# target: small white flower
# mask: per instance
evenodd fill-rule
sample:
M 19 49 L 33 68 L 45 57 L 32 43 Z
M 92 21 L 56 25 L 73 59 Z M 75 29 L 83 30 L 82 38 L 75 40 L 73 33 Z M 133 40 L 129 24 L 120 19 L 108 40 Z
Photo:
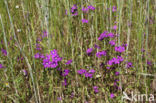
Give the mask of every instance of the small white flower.
M 17 10 L 19 7 L 19 5 L 16 5 Z

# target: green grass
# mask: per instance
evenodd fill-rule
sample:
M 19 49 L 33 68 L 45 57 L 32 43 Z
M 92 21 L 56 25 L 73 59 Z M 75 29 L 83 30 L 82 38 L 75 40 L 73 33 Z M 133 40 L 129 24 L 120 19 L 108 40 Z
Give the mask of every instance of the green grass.
M 0 69 L 0 102 L 5 103 L 35 103 L 55 103 L 59 102 L 66 103 L 83 103 L 87 101 L 90 103 L 125 103 L 128 101 L 122 101 L 123 91 L 127 92 L 133 91 L 137 93 L 148 94 L 154 93 L 154 91 L 151 87 L 152 81 L 156 79 L 154 77 L 156 70 L 156 52 L 155 54 L 156 46 L 156 22 L 155 24 L 156 17 L 155 13 L 156 9 L 156 0 L 112 0 L 108 1 L 102 0 L 90 0 L 89 2 L 81 0 L 27 0 L 0 0 L 0 41 L 2 40 L 0 47 L 6 50 L 8 54 L 5 56 L 0 52 L 0 64 L 4 64 L 5 68 Z M 117 55 L 106 39 L 102 42 L 98 41 L 100 34 L 106 30 L 120 35 L 115 39 L 119 45 L 126 43 L 128 44 L 126 51 L 122 55 L 126 61 L 132 62 L 134 67 L 129 69 L 123 64 L 121 66 L 117 66 L 117 70 L 121 73 L 118 77 L 113 75 L 114 71 L 107 71 L 106 68 L 101 68 L 99 64 L 106 61 Z M 57 48 L 59 55 L 64 58 L 59 66 L 63 69 L 70 69 L 71 71 L 68 77 L 68 87 L 61 86 L 65 77 L 61 77 L 56 69 L 44 69 L 41 60 L 34 59 L 34 55 L 38 52 L 35 48 L 37 38 L 44 32 L 42 31 L 48 31 L 48 38 L 44 38 L 41 42 L 42 49 L 41 53 L 46 54 L 52 50 Z M 90 57 L 86 55 L 87 48 L 94 47 L 94 43 L 99 44 L 102 50 L 109 50 L 109 58 L 97 58 L 95 55 Z M 95 75 L 93 79 L 87 79 L 75 73 L 82 68 L 88 70 L 94 68 L 96 71 Z M 74 17 L 68 12 L 68 15 L 65 14 L 65 10 L 69 11 L 73 4 L 77 4 L 78 8 L 78 16 Z M 81 10 L 82 6 L 92 5 L 97 9 L 85 15 Z M 113 79 L 118 79 L 120 80 L 119 84 L 122 89 L 117 91 L 113 89 Z M 95 94 L 93 91 L 93 86 L 99 86 L 99 93 Z M 81 19 L 85 18 L 89 20 L 89 24 L 82 24 Z M 118 27 L 117 31 L 112 31 L 112 27 L 115 23 L 116 21 Z M 72 64 L 68 66 L 64 65 L 67 60 L 73 59 Z M 117 11 L 112 13 L 111 6 L 117 6 Z M 28 73 L 28 76 L 24 76 L 22 70 L 26 69 Z M 111 99 L 110 96 L 111 92 L 115 94 L 115 98 Z M 23 57 L 23 61 L 17 61 L 17 57 Z M 148 60 L 152 62 L 152 66 L 146 65 Z M 57 100 L 58 97 L 62 97 L 62 101 Z M 70 97 L 72 93 L 74 93 L 74 98 Z M 97 78 L 95 76 L 97 75 L 101 75 L 101 77 Z M 144 47 L 145 52 L 140 51 Z M 98 49 L 94 52 L 100 51 Z M 19 8 L 16 8 L 18 4 Z M 19 33 L 18 30 L 22 30 Z M 11 36 L 13 40 L 10 40 Z

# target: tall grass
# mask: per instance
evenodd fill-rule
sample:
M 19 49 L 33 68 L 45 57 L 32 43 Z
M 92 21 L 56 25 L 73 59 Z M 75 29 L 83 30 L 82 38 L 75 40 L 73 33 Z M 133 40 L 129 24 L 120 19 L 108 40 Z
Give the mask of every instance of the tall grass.
M 59 102 L 64 103 L 83 103 L 87 102 L 92 103 L 126 103 L 127 101 L 122 99 L 123 91 L 129 93 L 132 91 L 148 95 L 153 92 L 151 85 L 153 80 L 156 67 L 155 41 L 156 37 L 155 8 L 155 0 L 117 0 L 119 1 L 113 0 L 108 1 L 102 0 L 79 0 L 81 1 L 73 0 L 21 0 L 17 1 L 9 0 L 0 0 L 0 40 L 1 41 L 0 49 L 5 49 L 7 52 L 7 56 L 0 52 L 0 63 L 5 67 L 0 69 L 0 102 L 8 102 L 27 103 L 31 102 L 40 103 L 55 103 Z M 56 69 L 44 68 L 42 64 L 42 60 L 38 60 L 33 57 L 37 53 L 48 54 L 53 48 L 57 50 L 59 55 L 63 58 L 59 65 L 62 71 L 66 69 L 70 70 L 68 77 L 64 77 L 59 74 L 60 72 Z M 106 65 L 100 66 L 103 63 L 118 55 L 108 43 L 111 40 L 116 40 L 117 46 L 127 43 L 126 52 L 121 54 L 125 60 L 121 65 L 116 65 L 116 70 L 114 71 L 110 71 L 106 69 Z M 96 55 L 90 56 L 85 53 L 88 48 L 94 48 L 95 43 L 102 49 L 95 49 L 94 53 L 98 52 L 102 50 L 107 50 L 109 57 L 97 58 Z M 93 69 L 96 71 L 92 79 L 80 76 L 77 72 L 80 69 L 84 69 L 88 70 Z M 118 35 L 115 39 L 113 38 L 100 41 L 97 39 L 103 31 L 108 31 Z M 95 10 L 88 13 L 89 14 L 84 13 L 81 9 L 89 5 L 95 6 Z M 71 8 L 75 3 L 78 8 L 78 16 L 72 16 Z M 119 91 L 113 88 L 114 79 L 119 79 Z M 38 42 L 38 37 L 43 39 L 40 43 L 42 50 L 40 51 L 36 50 L 36 45 Z M 126 62 L 133 62 L 133 68 L 127 68 Z M 99 92 L 95 94 L 93 87 L 98 85 Z M 71 59 L 73 61 L 71 65 L 65 65 L 66 62 Z M 62 84 L 65 78 L 67 79 L 67 86 L 63 86 Z M 89 23 L 82 23 L 81 19 L 88 19 Z M 112 74 L 116 71 L 121 72 L 119 76 Z M 44 38 L 42 36 L 46 30 L 48 36 Z M 112 92 L 116 96 L 113 98 L 109 98 Z M 114 5 L 117 7 L 117 11 L 112 11 Z M 117 25 L 117 30 L 112 29 L 114 25 Z M 27 70 L 27 74 L 23 75 L 23 70 Z M 24 59 L 16 60 L 23 57 Z M 147 64 L 150 60 L 151 64 Z

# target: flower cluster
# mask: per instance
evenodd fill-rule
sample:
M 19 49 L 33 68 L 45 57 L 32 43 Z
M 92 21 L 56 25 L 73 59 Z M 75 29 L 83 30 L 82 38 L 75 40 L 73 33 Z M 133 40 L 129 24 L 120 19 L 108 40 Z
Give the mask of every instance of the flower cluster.
M 119 64 L 125 59 L 123 57 L 119 56 L 118 55 L 116 59 L 115 57 L 108 61 L 107 64 L 110 66 L 114 64 Z
M 95 10 L 95 7 L 91 5 L 89 6 L 85 7 L 87 8 L 83 7 L 82 10 L 83 12 L 88 13 L 90 9 L 91 10 Z
M 110 34 L 108 31 L 104 31 L 103 34 L 102 32 L 98 39 L 99 40 L 101 41 L 102 40 L 105 38 L 109 38 L 107 37 L 112 38 L 116 36 L 114 34 L 110 32 Z
M 67 61 L 66 64 L 67 65 L 71 64 L 72 63 L 72 59 L 71 59 Z
M 45 57 L 44 56 L 43 63 L 44 68 L 56 68 L 58 66 L 58 62 L 62 60 L 61 56 L 60 58 L 57 52 L 58 51 L 54 49 L 54 50 L 51 51 L 49 55 L 48 53 Z
M 96 53 L 96 56 L 99 58 L 103 56 L 106 56 L 106 51 L 104 50 L 102 51 L 100 51 Z
M 92 69 L 87 72 L 87 70 L 83 69 L 81 69 L 77 71 L 78 74 L 83 75 L 86 77 L 92 78 L 94 73 L 96 72 L 94 71 L 96 70 Z
M 116 44 L 115 41 L 116 40 L 113 40 L 109 41 L 109 43 L 112 47 L 113 46 Z
M 88 48 L 86 51 L 87 55 L 90 55 L 92 53 L 93 49 L 94 48 Z
M 4 56 L 7 56 L 7 51 L 6 50 L 2 48 L 1 51 Z
M 115 49 L 116 52 L 120 52 L 121 53 L 125 51 L 125 46 L 116 46 Z
M 73 16 L 77 16 L 78 15 L 77 6 L 78 5 L 73 5 L 71 8 L 72 17 Z
M 35 59 L 44 59 L 46 57 L 44 55 L 40 53 L 36 53 L 34 56 Z
M 98 93 L 99 92 L 98 87 L 99 86 L 94 86 L 93 89 L 94 89 L 94 93 Z
M 63 73 L 62 72 L 62 76 L 66 77 L 69 73 L 71 71 L 69 69 L 65 69 Z
M 3 68 L 4 68 L 2 64 L 0 64 L 0 69 Z
M 88 23 L 88 20 L 86 19 L 82 19 L 82 23 Z

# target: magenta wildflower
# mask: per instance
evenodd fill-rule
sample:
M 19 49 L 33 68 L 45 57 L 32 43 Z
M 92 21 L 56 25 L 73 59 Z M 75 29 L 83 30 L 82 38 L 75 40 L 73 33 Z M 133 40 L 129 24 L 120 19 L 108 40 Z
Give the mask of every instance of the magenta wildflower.
M 113 30 L 117 30 L 117 25 L 114 25 L 113 28 Z
M 98 93 L 99 92 L 98 87 L 99 86 L 94 86 L 93 89 L 94 89 L 94 93 Z
M 92 53 L 93 49 L 94 48 L 88 48 L 86 51 L 87 55 L 90 55 Z
M 81 23 L 88 23 L 88 21 L 89 20 L 85 19 L 80 20 L 83 22 Z
M 120 62 L 124 61 L 124 58 L 120 56 L 117 56 L 117 58 Z
M 94 44 L 94 48 L 101 49 L 99 48 L 101 47 L 96 44 Z
M 95 73 L 95 71 L 96 70 L 93 69 L 89 70 L 89 73 Z
M 57 52 L 58 51 L 54 49 L 54 50 L 51 51 L 50 54 L 48 54 L 44 57 L 43 62 L 44 67 L 47 68 L 56 68 L 58 66 L 58 62 L 62 60 L 61 56 L 60 58 Z
M 116 45 L 115 44 L 115 40 L 112 40 L 108 43 L 112 46 Z
M 37 52 L 34 56 L 35 59 L 39 59 L 40 58 L 40 54 L 38 53 Z
M 115 52 L 116 51 L 121 53 L 125 51 L 125 47 L 123 46 L 116 46 L 115 48 Z
M 85 78 L 86 77 L 92 78 L 93 74 L 91 73 L 86 72 L 85 74 Z
M 96 56 L 99 58 L 103 56 L 106 56 L 106 51 L 102 50 L 104 51 L 100 51 L 96 53 Z
M 27 72 L 24 68 L 22 71 L 24 76 L 27 76 L 28 73 Z
M 87 9 L 91 10 L 95 10 L 95 7 L 91 5 L 87 7 L 89 8 Z
M 71 64 L 72 63 L 72 59 L 71 59 L 67 61 L 66 64 L 67 65 Z
M 152 66 L 152 62 L 148 60 L 147 59 L 147 64 L 150 66 Z
M 127 62 L 127 68 L 129 68 L 133 67 L 132 62 Z
M 115 74 L 117 77 L 120 73 L 121 72 L 115 72 Z
M 77 71 L 78 74 L 82 74 L 81 75 L 86 73 L 87 71 L 85 69 L 81 69 Z
M 89 8 L 87 8 L 83 7 L 82 10 L 83 12 L 87 13 L 89 10 Z
M 62 75 L 64 76 L 64 77 L 68 75 L 70 71 L 69 69 L 65 69 Z
M 112 38 L 116 36 L 112 33 L 108 33 L 108 37 Z
M 4 56 L 7 56 L 7 51 L 6 50 L 2 48 L 1 51 Z
M 61 97 L 57 97 L 58 102 L 59 101 L 62 101 L 62 98 Z
M 2 64 L 0 64 L 0 69 L 4 68 Z
M 66 86 L 67 84 L 67 79 L 64 79 L 64 81 L 62 83 L 63 86 Z
M 47 31 L 43 31 L 42 39 L 43 38 L 44 38 L 48 36 L 48 35 Z
M 112 9 L 113 12 L 117 11 L 117 10 L 116 6 L 113 6 Z
M 78 15 L 77 6 L 78 5 L 73 5 L 71 8 L 72 17 L 73 16 L 77 16 Z
M 112 92 L 110 95 L 110 98 L 114 98 L 115 96 Z
M 103 41 L 103 39 L 108 37 L 107 33 L 109 32 L 105 31 L 100 35 L 101 36 L 97 39 L 101 41 L 102 39 Z
M 42 48 L 41 48 L 39 43 L 36 43 L 36 50 L 42 50 Z

